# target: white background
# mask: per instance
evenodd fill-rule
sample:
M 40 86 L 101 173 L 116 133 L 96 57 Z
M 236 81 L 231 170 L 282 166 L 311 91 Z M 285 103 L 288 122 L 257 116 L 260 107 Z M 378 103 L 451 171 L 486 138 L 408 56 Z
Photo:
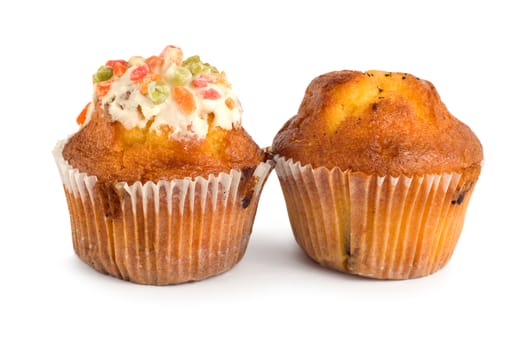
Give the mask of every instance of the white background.
M 374 348 L 435 349 L 465 348 L 526 349 L 525 286 L 526 241 L 523 173 L 526 93 L 525 16 L 519 1 L 437 2 L 378 1 L 263 2 L 200 1 L 167 2 L 53 1 L 4 1 L 0 6 L 1 56 L 0 60 L 1 154 L 0 299 L 0 349 L 171 348 L 267 349 L 293 347 L 328 349 Z M 157 54 L 168 44 L 181 46 L 187 56 L 197 54 L 226 72 L 244 106 L 244 125 L 261 147 L 269 145 L 282 124 L 296 112 L 309 81 L 323 73 L 338 69 L 406 71 L 433 82 L 450 111 L 474 130 L 484 145 L 485 164 L 466 217 L 464 229 L 454 254 L 446 268 L 429 277 L 405 281 L 376 281 L 353 277 L 320 268 L 305 257 L 294 242 L 277 178 L 273 172 L 263 193 L 248 250 L 242 261 L 230 272 L 204 281 L 169 287 L 140 286 L 105 276 L 84 265 L 73 253 L 66 203 L 51 151 L 56 141 L 76 131 L 75 117 L 91 97 L 91 74 L 107 60 Z

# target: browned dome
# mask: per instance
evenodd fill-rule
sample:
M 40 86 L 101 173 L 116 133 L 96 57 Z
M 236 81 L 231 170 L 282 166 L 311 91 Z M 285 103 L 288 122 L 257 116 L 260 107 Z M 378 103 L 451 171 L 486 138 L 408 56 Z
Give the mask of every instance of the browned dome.
M 205 139 L 195 138 L 176 139 L 169 137 L 169 130 L 161 133 L 144 128 L 126 129 L 121 123 L 112 121 L 100 105 L 94 111 L 91 121 L 70 138 L 63 151 L 64 158 L 74 167 L 90 175 L 95 175 L 102 181 L 124 181 L 131 183 L 138 181 L 142 182 L 201 176 L 205 177 L 234 169 L 240 170 L 256 168 L 265 158 L 265 154 L 242 127 L 226 130 L 218 127 L 210 129 Z
M 307 89 L 298 113 L 285 124 L 275 137 L 273 144 L 273 152 L 287 158 L 317 167 L 323 166 L 329 168 L 338 167 L 342 169 L 379 175 L 407 175 L 448 172 L 472 169 L 478 176 L 483 155 L 481 143 L 471 129 L 448 112 L 433 84 L 409 74 L 378 71 L 361 72 L 345 70 L 325 74 L 314 79 Z

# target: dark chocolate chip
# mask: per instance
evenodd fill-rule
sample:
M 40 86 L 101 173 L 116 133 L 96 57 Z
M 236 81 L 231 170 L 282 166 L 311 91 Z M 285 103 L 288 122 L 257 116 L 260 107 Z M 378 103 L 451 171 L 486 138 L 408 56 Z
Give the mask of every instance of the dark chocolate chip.
M 466 194 L 471 190 L 473 184 L 472 183 L 468 183 L 463 190 L 460 191 L 456 199 L 452 200 L 451 203 L 453 205 L 461 205 L 464 199 Z
M 254 192 L 252 191 L 250 191 L 242 200 L 241 202 L 243 209 L 247 208 L 249 206 Z
M 345 252 L 346 256 L 349 256 L 347 257 L 351 256 L 351 250 L 350 243 L 349 245 L 346 241 L 345 248 Z
M 463 202 L 464 198 L 466 192 L 461 192 L 463 193 L 460 193 L 458 197 L 455 199 L 450 202 L 454 205 L 456 204 L 460 205 Z

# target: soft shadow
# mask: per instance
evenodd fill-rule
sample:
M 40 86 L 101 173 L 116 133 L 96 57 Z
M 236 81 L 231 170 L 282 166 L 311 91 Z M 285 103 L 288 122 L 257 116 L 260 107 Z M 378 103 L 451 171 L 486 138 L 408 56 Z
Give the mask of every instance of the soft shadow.
M 114 286 L 124 285 L 130 283 L 137 285 L 140 285 L 131 282 L 122 280 L 113 276 L 100 272 L 96 270 L 88 264 L 83 261 L 76 255 L 72 255 L 68 260 L 69 267 L 73 270 L 73 274 L 80 279 L 85 280 L 90 283 L 104 283 L 110 284 Z
M 254 237 L 251 240 L 244 259 L 241 261 L 239 269 L 247 278 L 257 280 L 265 279 L 266 277 L 271 278 L 278 283 L 282 280 L 291 281 L 303 280 L 307 278 L 314 278 L 329 279 L 345 281 L 375 281 L 370 279 L 360 277 L 347 274 L 324 267 L 311 259 L 300 247 L 295 241 L 290 232 L 256 232 Z
M 380 284 L 393 286 L 406 284 L 420 284 L 420 280 L 434 280 L 444 278 L 446 271 L 438 271 L 431 275 L 418 278 L 402 280 L 393 280 L 377 279 L 345 273 L 322 266 L 310 258 L 300 247 L 289 232 L 257 232 L 249 244 L 246 255 L 235 273 L 243 274 L 245 278 L 252 280 L 257 284 L 259 280 L 266 278 L 273 279 L 272 283 L 276 285 L 284 281 L 313 280 L 324 283 L 333 282 L 346 284 L 376 286 Z
M 152 286 L 137 284 L 100 273 L 73 255 L 66 261 L 74 278 L 71 282 L 76 285 L 88 286 L 92 292 L 98 291 L 103 292 L 112 291 L 109 296 L 132 299 L 150 297 L 152 292 L 158 298 L 172 301 L 182 297 L 188 300 L 236 300 L 240 298 L 255 297 L 289 291 L 317 293 L 329 292 L 335 295 L 339 293 L 345 295 L 351 292 L 354 296 L 383 297 L 389 292 L 390 297 L 401 296 L 405 297 L 428 293 L 444 284 L 448 278 L 447 271 L 439 271 L 431 276 L 410 280 L 378 280 L 348 274 L 323 267 L 309 258 L 301 249 L 290 232 L 282 231 L 253 232 L 245 255 L 238 264 L 228 271 L 201 281 L 190 282 L 169 286 Z

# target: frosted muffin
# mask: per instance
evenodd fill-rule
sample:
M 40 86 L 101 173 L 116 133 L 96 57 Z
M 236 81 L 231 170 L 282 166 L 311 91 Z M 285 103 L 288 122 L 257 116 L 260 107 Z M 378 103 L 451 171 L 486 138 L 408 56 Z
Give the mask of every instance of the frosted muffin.
M 272 148 L 277 162 L 276 169 L 284 194 L 291 224 L 296 240 L 310 258 L 324 266 L 352 274 L 381 279 L 404 279 L 425 276 L 443 267 L 451 257 L 461 232 L 467 207 L 479 175 L 483 158 L 482 146 L 471 129 L 450 114 L 431 83 L 408 74 L 377 71 L 360 72 L 352 71 L 339 71 L 325 74 L 313 80 L 307 89 L 298 113 L 285 124 L 275 137 Z
M 93 74 L 94 97 L 77 118 L 80 129 L 68 139 L 57 144 L 54 153 L 63 182 L 70 214 L 74 249 L 79 257 L 98 271 L 138 283 L 164 285 L 202 279 L 229 270 L 242 258 L 249 239 L 261 189 L 272 167 L 265 154 L 241 126 L 241 106 L 224 73 L 195 56 L 184 59 L 181 49 L 168 45 L 160 55 L 147 58 L 135 56 L 127 60 L 109 60 Z

